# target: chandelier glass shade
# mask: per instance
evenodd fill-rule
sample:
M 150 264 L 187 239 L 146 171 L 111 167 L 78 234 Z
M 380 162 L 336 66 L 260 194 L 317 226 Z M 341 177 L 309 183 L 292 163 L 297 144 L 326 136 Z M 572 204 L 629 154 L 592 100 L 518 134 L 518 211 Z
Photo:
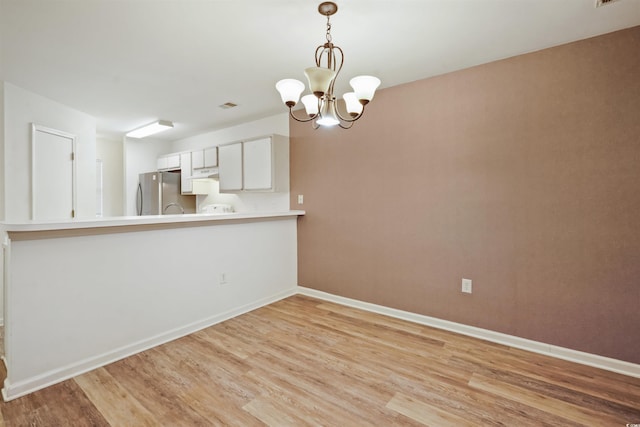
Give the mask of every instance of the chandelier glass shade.
M 362 117 L 366 105 L 373 99 L 375 91 L 380 84 L 380 80 L 372 76 L 359 76 L 352 78 L 350 82 L 353 92 L 344 93 L 343 97 L 347 114 L 341 114 L 338 108 L 334 90 L 335 81 L 344 63 L 344 55 L 341 48 L 332 43 L 330 17 L 337 12 L 337 5 L 332 2 L 322 2 L 318 8 L 319 13 L 327 17 L 326 42 L 316 48 L 315 59 L 316 66 L 305 69 L 305 74 L 311 94 L 300 97 L 305 89 L 304 83 L 295 79 L 284 79 L 277 82 L 276 87 L 281 96 L 282 101 L 289 109 L 290 116 L 297 121 L 304 122 L 312 122 L 315 128 L 322 126 L 339 126 L 346 129 L 351 127 L 355 121 Z M 305 107 L 306 117 L 299 117 L 294 114 L 293 109 L 297 104 L 300 99 Z

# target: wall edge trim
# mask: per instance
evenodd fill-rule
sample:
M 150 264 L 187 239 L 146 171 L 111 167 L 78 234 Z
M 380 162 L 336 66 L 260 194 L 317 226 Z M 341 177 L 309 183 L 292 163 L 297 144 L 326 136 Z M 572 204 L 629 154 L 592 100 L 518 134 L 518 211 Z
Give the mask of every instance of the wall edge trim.
M 437 328 L 484 340 L 565 360 L 633 377 L 640 378 L 640 365 L 616 359 L 535 341 L 515 336 L 467 325 L 379 305 L 336 295 L 298 285 L 298 294 L 304 295 L 339 304 L 407 321 Z
M 4 386 L 1 391 L 3 399 L 6 402 L 66 380 L 157 346 L 185 336 L 224 321 L 273 303 L 296 294 L 296 287 L 279 292 L 271 296 L 263 298 L 189 324 L 168 331 L 93 357 L 82 360 L 77 362 L 12 384 L 8 379 L 4 381 Z

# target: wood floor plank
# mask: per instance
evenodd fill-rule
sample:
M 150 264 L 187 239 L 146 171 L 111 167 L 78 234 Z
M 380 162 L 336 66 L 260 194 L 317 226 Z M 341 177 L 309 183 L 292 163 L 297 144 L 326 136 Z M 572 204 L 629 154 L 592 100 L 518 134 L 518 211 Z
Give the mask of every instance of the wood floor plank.
M 246 391 L 244 387 L 233 380 L 237 374 L 226 375 L 227 371 L 211 364 L 202 365 L 193 358 L 191 353 L 187 351 L 181 355 L 174 352 L 184 350 L 183 346 L 170 348 L 163 346 L 151 350 L 155 363 L 156 368 L 161 369 L 169 383 L 180 385 L 165 391 L 171 392 L 175 399 L 187 405 L 193 411 L 212 424 L 225 426 L 236 425 L 248 426 L 261 425 L 255 417 L 243 412 L 231 412 L 226 409 L 240 407 L 254 396 L 253 391 Z M 182 340 L 182 344 L 189 344 L 188 337 Z M 210 386 L 215 383 L 215 387 Z
M 489 426 L 499 426 L 512 425 L 536 427 L 555 427 L 561 425 L 565 427 L 579 427 L 580 423 L 575 423 L 554 415 L 506 398 L 474 389 L 466 384 L 462 385 L 458 382 L 440 374 L 435 373 L 430 376 L 411 377 L 395 375 L 390 380 L 399 391 L 439 409 L 466 419 L 476 425 Z
M 409 396 L 397 392 L 396 395 L 387 403 L 386 407 L 405 415 L 427 426 L 442 427 L 453 426 L 462 426 L 473 427 L 477 425 L 465 419 L 419 401 Z
M 392 394 L 388 391 L 380 388 L 380 383 L 373 380 L 366 383 L 353 376 L 343 373 L 340 379 L 335 378 L 333 373 L 320 367 L 313 360 L 308 358 L 295 360 L 281 352 L 261 352 L 260 366 L 270 368 L 272 372 L 265 372 L 265 369 L 254 368 L 252 375 L 259 373 L 262 377 L 268 378 L 272 381 L 287 381 L 288 386 L 295 389 L 297 395 L 314 396 L 314 402 L 328 402 L 331 406 L 328 414 L 340 407 L 347 413 L 353 413 L 357 415 L 354 419 L 365 420 L 369 418 L 376 419 L 385 418 L 388 414 L 382 409 Z
M 135 395 L 125 388 L 103 368 L 100 368 L 74 378 L 75 382 L 79 385 L 87 396 L 109 423 L 111 426 L 156 426 L 161 424 L 159 420 L 136 399 Z
M 366 418 L 360 419 L 353 413 L 342 408 L 334 396 L 324 399 L 318 399 L 317 394 L 307 392 L 308 387 L 292 376 L 286 376 L 277 371 L 257 368 L 246 374 L 246 378 L 260 385 L 263 390 L 263 395 L 247 407 L 253 408 L 250 412 L 255 416 L 254 410 L 256 404 L 264 405 L 268 404 L 273 406 L 272 412 L 278 411 L 283 412 L 285 421 L 291 415 L 301 424 L 318 424 L 321 419 L 326 424 L 331 424 L 331 420 L 346 424 L 355 420 L 366 425 Z M 264 421 L 262 417 L 258 418 Z
M 480 375 L 536 393 L 577 406 L 590 408 L 603 414 L 603 416 L 607 414 L 628 419 L 634 419 L 640 416 L 640 408 L 637 404 L 620 403 L 618 399 L 607 399 L 602 391 L 594 391 L 594 387 L 586 391 L 583 387 L 576 387 L 571 384 L 571 379 L 578 377 L 561 374 L 552 375 L 544 366 L 534 370 L 522 370 L 513 367 L 504 356 L 496 356 L 491 363 L 483 362 L 487 357 L 473 359 L 474 375 Z M 460 358 L 471 360 L 466 356 L 454 356 L 452 360 L 452 366 L 461 363 Z M 557 381 L 558 376 L 565 377 L 564 381 Z M 539 376 L 538 372 L 547 372 L 546 375 Z M 501 367 L 499 362 L 504 361 Z
M 307 418 L 300 418 L 290 411 L 290 405 L 284 404 L 275 399 L 264 397 L 257 397 L 250 402 L 243 406 L 243 410 L 247 411 L 266 425 L 276 427 L 290 427 L 310 425 L 321 425 L 312 422 Z
M 483 349 L 478 346 L 468 348 L 463 351 L 453 350 L 447 346 L 451 353 L 452 366 L 458 362 L 457 367 L 461 369 L 460 359 L 474 364 L 470 369 L 476 372 L 482 371 L 486 374 L 493 371 L 506 372 L 520 376 L 515 381 L 521 383 L 528 378 L 532 381 L 546 384 L 573 391 L 575 395 L 579 394 L 593 396 L 593 402 L 598 400 L 634 408 L 640 400 L 640 389 L 637 385 L 640 381 L 618 374 L 592 368 L 561 360 L 557 360 L 552 364 L 548 363 L 549 357 L 513 348 L 492 348 L 490 352 L 491 358 L 487 353 L 487 349 Z M 595 403 L 588 403 L 589 407 Z
M 164 425 L 187 425 L 202 426 L 207 425 L 208 420 L 201 416 L 190 406 L 190 402 L 186 402 L 179 396 L 183 385 L 179 382 L 173 382 L 170 377 L 170 373 L 158 366 L 151 353 L 147 351 L 127 358 L 108 366 L 104 368 L 125 387 L 135 394 L 139 402 L 147 408 L 156 418 L 161 419 Z
M 79 386 L 72 379 L 35 392 L 28 396 L 8 402 L 3 402 L 0 406 L 6 426 L 109 426 L 108 422 L 86 396 Z
M 579 407 L 570 403 L 528 390 L 524 388 L 502 382 L 480 375 L 474 375 L 469 384 L 471 387 L 503 397 L 556 415 L 581 424 L 587 426 L 600 426 L 603 422 L 606 425 L 613 425 L 620 423 L 620 419 L 615 417 L 610 417 L 593 410 L 587 407 Z

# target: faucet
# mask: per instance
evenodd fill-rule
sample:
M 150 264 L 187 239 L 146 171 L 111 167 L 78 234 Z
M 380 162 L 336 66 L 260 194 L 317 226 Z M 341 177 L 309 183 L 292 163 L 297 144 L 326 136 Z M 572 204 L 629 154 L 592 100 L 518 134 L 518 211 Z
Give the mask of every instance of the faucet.
M 163 214 L 166 213 L 167 209 L 172 206 L 176 206 L 177 207 L 181 210 L 181 214 L 184 214 L 184 209 L 180 204 L 173 202 L 171 202 L 165 206 L 163 210 Z

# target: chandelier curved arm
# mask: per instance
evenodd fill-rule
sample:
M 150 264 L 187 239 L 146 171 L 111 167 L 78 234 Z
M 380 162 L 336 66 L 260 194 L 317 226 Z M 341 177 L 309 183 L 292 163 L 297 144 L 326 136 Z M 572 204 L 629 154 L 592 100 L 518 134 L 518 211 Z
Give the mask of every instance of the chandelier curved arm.
M 358 114 L 354 116 L 348 117 L 350 118 L 343 117 L 339 110 L 338 106 L 336 104 L 335 109 L 335 111 L 337 116 L 341 122 L 351 123 L 351 124 L 356 121 L 363 116 L 365 108 L 365 105 L 363 105 L 362 111 Z M 344 127 L 340 126 L 346 129 L 348 129 Z
M 315 61 L 317 67 L 326 68 L 335 71 L 335 75 L 329 85 L 328 92 L 326 93 L 333 94 L 335 82 L 344 64 L 344 54 L 342 49 L 338 46 L 329 41 L 323 45 L 318 46 L 315 53 Z M 326 63 L 323 67 L 322 62 L 323 55 L 326 55 Z
M 345 125 L 341 122 L 339 123 L 339 127 L 343 129 L 348 129 L 352 127 L 355 120 L 353 121 L 349 121 L 347 125 Z
M 290 117 L 299 122 L 307 122 L 311 121 L 315 119 L 320 115 L 318 114 L 310 115 L 306 118 L 300 118 L 295 115 L 292 109 L 292 107 L 289 107 L 289 113 Z

